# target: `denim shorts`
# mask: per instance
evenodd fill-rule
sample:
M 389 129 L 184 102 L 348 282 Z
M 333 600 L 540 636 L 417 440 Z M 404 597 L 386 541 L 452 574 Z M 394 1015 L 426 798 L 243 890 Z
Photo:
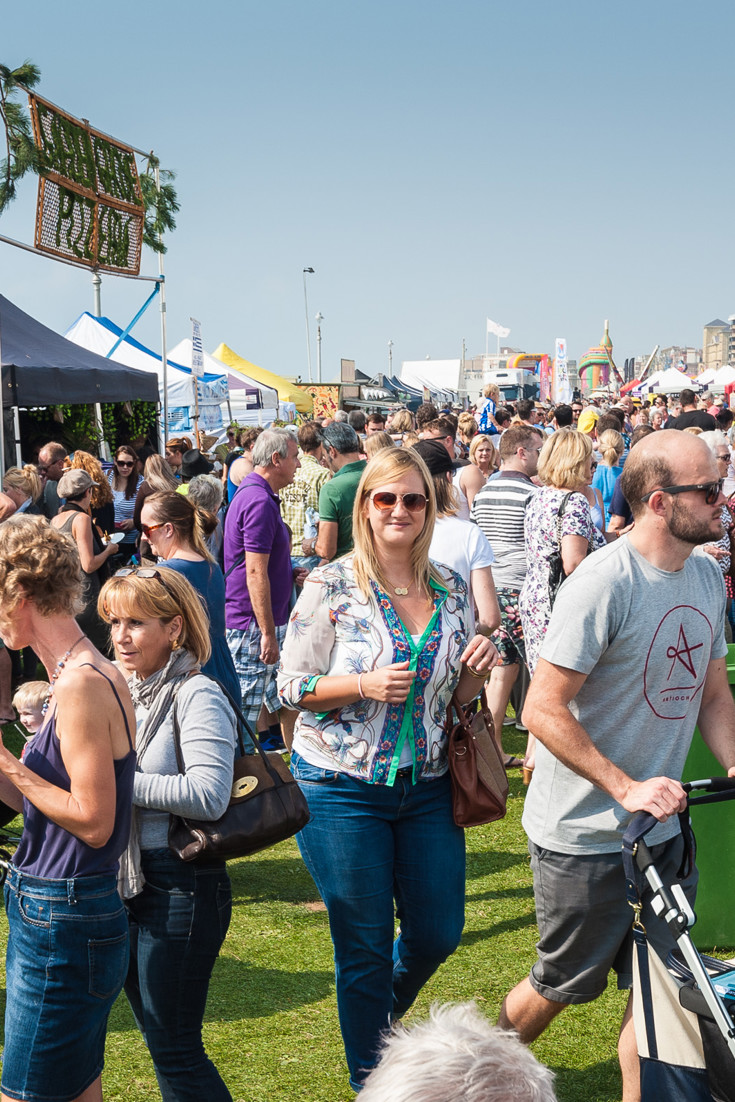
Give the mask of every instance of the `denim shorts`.
M 32 877 L 11 866 L 4 891 L 9 930 L 6 971 L 7 996 L 2 1077 L 2 1093 L 14 1099 L 71 1102 L 97 1079 L 103 1068 L 106 1027 L 110 1009 L 122 987 L 127 972 L 129 953 L 128 924 L 113 873 L 63 880 Z

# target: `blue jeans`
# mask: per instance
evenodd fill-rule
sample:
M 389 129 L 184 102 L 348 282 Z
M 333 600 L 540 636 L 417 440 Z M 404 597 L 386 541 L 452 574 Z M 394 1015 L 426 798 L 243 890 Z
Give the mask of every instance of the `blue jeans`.
M 102 1069 L 108 1014 L 123 984 L 128 964 L 128 927 L 113 873 L 63 880 L 30 876 L 11 866 L 4 891 L 9 927 L 6 970 L 7 1000 L 1 1090 L 10 1097 L 21 1099 L 57 1099 L 62 1102 L 75 1099 L 97 1079 Z
M 412 1004 L 423 985 L 459 944 L 464 922 L 465 857 L 464 831 L 453 824 L 449 776 L 412 784 L 410 775 L 399 775 L 393 787 L 369 784 L 343 774 L 315 768 L 294 753 L 291 768 L 308 801 L 312 819 L 297 837 L 302 856 L 326 905 L 334 948 L 338 1010 L 352 1088 L 359 1090 L 368 1071 L 375 1065 L 381 1036 L 393 1018 L 400 1018 Z M 394 941 L 396 914 L 401 927 Z
M 207 1058 L 202 1039 L 202 1026 L 211 974 L 231 919 L 231 887 L 224 863 L 206 866 L 181 861 L 166 849 L 142 852 L 142 866 L 146 881 L 143 892 L 126 902 L 130 931 L 131 962 L 124 988 L 138 1025 L 151 1054 L 163 1102 L 231 1102 L 231 1096 L 213 1063 Z

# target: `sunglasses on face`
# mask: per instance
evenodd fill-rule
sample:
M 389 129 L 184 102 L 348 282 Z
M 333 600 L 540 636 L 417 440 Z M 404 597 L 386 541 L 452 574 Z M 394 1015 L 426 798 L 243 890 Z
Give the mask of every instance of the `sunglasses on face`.
M 722 491 L 724 480 L 721 479 L 716 481 L 707 483 L 675 486 L 659 488 L 652 490 L 641 498 L 641 502 L 647 502 L 654 493 L 661 492 L 671 495 L 675 495 L 691 491 L 696 491 L 704 493 L 705 499 L 705 503 L 710 506 L 716 503 Z
M 118 467 L 131 467 L 134 465 L 133 461 L 129 461 L 118 459 L 116 463 Z
M 151 533 L 165 526 L 166 522 L 156 524 L 152 525 L 141 524 L 141 530 L 147 539 L 149 538 Z
M 426 508 L 427 500 L 426 496 L 420 493 L 412 492 L 402 495 L 387 491 L 373 493 L 370 499 L 376 508 L 381 511 L 388 511 L 394 508 L 399 499 L 407 511 L 412 512 L 418 512 L 422 511 Z

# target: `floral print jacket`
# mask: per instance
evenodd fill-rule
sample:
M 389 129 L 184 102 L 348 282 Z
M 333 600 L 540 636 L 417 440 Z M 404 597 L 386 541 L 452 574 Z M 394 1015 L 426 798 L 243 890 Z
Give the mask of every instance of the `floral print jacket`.
M 401 622 L 389 596 L 373 582 L 368 600 L 357 587 L 352 570 L 351 554 L 310 572 L 288 625 L 278 677 L 279 696 L 286 707 L 299 710 L 292 749 L 317 768 L 344 773 L 371 783 L 392 784 L 401 761 L 413 761 L 413 779 L 439 777 L 447 770 L 445 722 L 447 706 L 461 674 L 459 658 L 474 630 L 466 583 L 448 567 L 436 565 L 444 585 L 433 584 L 434 614 L 420 638 L 413 638 Z M 364 699 L 325 713 L 305 711 L 300 698 L 312 689 L 320 676 L 357 674 L 406 660 L 417 675 L 404 705 Z

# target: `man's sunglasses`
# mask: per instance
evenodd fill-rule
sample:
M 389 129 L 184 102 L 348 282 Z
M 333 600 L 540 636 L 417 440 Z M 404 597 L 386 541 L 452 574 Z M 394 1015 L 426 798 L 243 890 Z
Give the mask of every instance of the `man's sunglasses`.
M 683 485 L 657 488 L 649 492 L 640 499 L 642 503 L 647 502 L 654 493 L 661 492 L 671 495 L 675 495 L 691 491 L 703 492 L 705 496 L 705 504 L 714 506 L 722 492 L 724 481 L 725 480 L 721 479 L 716 481 L 700 484 Z
M 412 512 L 418 512 L 422 511 L 426 508 L 427 500 L 426 496 L 420 493 L 412 492 L 402 495 L 391 492 L 379 492 L 373 494 L 370 499 L 376 508 L 381 511 L 388 511 L 394 508 L 398 500 L 402 502 L 407 511 Z

